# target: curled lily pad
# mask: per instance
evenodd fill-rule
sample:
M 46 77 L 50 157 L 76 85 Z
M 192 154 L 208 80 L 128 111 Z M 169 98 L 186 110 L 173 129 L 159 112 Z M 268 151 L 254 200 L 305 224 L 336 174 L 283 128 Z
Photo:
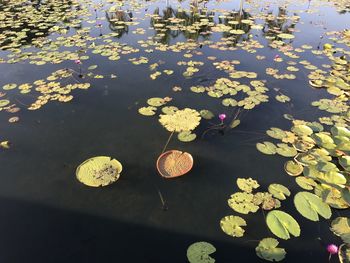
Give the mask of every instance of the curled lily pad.
M 243 191 L 247 193 L 251 193 L 252 191 L 260 186 L 257 181 L 252 179 L 253 178 L 244 179 L 246 178 L 238 178 L 237 181 L 237 186 Z
M 122 172 L 122 167 L 121 163 L 117 160 L 110 157 L 104 156 L 97 156 L 99 157 L 94 157 L 87 160 L 82 163 L 78 167 L 76 171 L 76 176 L 79 181 L 88 186 L 96 187 L 105 186 L 110 184 L 118 180 L 120 176 L 121 170 Z
M 222 218 L 220 222 L 221 229 L 228 235 L 235 237 L 241 237 L 243 236 L 245 231 L 242 227 L 242 226 L 246 226 L 246 221 L 242 218 L 238 216 L 227 216 L 223 218 Z
M 256 146 L 257 149 L 261 152 L 265 154 L 272 155 L 276 154 L 276 149 L 277 149 L 276 145 L 270 142 L 266 142 L 268 141 L 261 143 L 257 143 Z
M 331 231 L 336 235 L 340 237 L 343 241 L 344 242 L 350 244 L 350 219 L 346 217 L 339 217 L 335 219 L 334 219 L 331 224 Z
M 282 239 L 289 239 L 291 235 L 296 237 L 300 236 L 300 227 L 297 221 L 290 215 L 282 211 L 278 210 L 273 210 L 268 213 L 266 217 L 266 223 L 269 228 L 273 234 Z
M 285 249 L 277 247 L 279 243 L 276 239 L 272 238 L 263 238 L 259 243 L 257 247 L 255 248 L 257 256 L 263 259 L 268 261 L 277 262 L 283 260 L 285 257 L 286 253 Z
M 272 194 L 268 192 L 258 192 L 254 195 L 253 202 L 254 204 L 261 207 L 264 210 L 271 210 L 277 208 L 279 208 L 281 205 L 280 201 L 272 196 Z
M 324 189 L 321 193 L 321 197 L 323 201 L 329 205 L 331 207 L 338 209 L 344 209 L 349 208 L 349 205 L 348 204 L 343 198 L 341 191 L 333 187 L 329 187 L 328 189 Z
M 143 107 L 138 110 L 139 113 L 145 116 L 151 116 L 155 115 L 155 110 L 156 112 L 157 108 L 152 106 L 147 106 L 149 107 Z
M 268 190 L 273 196 L 274 197 L 280 200 L 285 200 L 288 195 L 289 197 L 291 193 L 290 192 L 288 188 L 280 184 L 270 184 L 268 188 Z
M 294 204 L 297 210 L 301 215 L 310 220 L 315 221 L 319 221 L 319 215 L 320 215 L 326 219 L 330 218 L 332 214 L 331 210 L 328 204 L 324 203 L 322 199 L 316 195 L 308 192 L 300 192 L 295 195 L 294 200 Z
M 214 263 L 215 259 L 210 256 L 210 255 L 216 251 L 216 248 L 211 244 L 207 242 L 201 241 L 203 242 L 198 242 L 194 243 L 188 247 L 187 252 L 187 259 L 188 259 L 190 263 Z
M 339 247 L 338 254 L 338 255 L 340 263 L 349 263 L 350 261 L 350 245 L 348 244 L 343 244 Z
M 183 142 L 190 142 L 196 139 L 196 134 L 192 133 L 189 131 L 183 131 L 178 134 L 178 139 Z
M 9 100 L 5 99 L 1 100 L 0 101 L 0 107 L 4 107 L 8 105 L 10 102 Z
M 259 208 L 259 206 L 255 205 L 253 202 L 254 195 L 250 193 L 241 192 L 237 192 L 232 195 L 228 201 L 229 206 L 235 211 L 243 214 L 247 214 L 251 212 L 255 213 Z
M 274 210 L 269 212 L 266 218 L 266 222 L 268 226 L 272 233 L 276 235 L 278 237 L 286 240 L 290 238 L 290 235 L 297 237 L 300 236 L 300 227 L 296 220 L 290 215 L 282 211 L 278 210 Z
M 300 164 L 292 160 L 290 160 L 285 163 L 284 168 L 287 173 L 288 174 L 292 176 L 296 176 L 300 175 L 303 171 L 303 166 Z
M 313 190 L 317 185 L 317 184 L 313 179 L 306 177 L 303 176 L 299 176 L 295 178 L 296 182 L 299 186 L 305 190 Z
M 168 115 L 160 115 L 159 121 L 168 131 L 173 132 L 191 131 L 193 130 L 199 125 L 201 118 L 200 113 L 195 110 L 187 108 L 184 108 L 186 109 L 176 111 L 174 114 Z
M 238 119 L 234 119 L 230 124 L 231 125 L 229 125 L 231 129 L 235 128 L 242 122 Z
M 350 172 L 350 156 L 343 156 L 339 157 L 339 164 L 348 172 Z

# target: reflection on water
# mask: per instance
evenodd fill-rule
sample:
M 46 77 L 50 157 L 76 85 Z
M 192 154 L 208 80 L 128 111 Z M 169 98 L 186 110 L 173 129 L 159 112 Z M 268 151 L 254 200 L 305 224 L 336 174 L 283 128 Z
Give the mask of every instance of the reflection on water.
M 6 216 L 2 217 L 1 258 L 5 262 L 22 263 L 39 250 L 48 262 L 79 262 L 79 255 L 71 247 L 89 248 L 90 262 L 97 262 L 100 255 L 116 255 L 117 262 L 186 262 L 186 249 L 193 242 L 205 240 L 215 244 L 217 262 L 260 262 L 254 252 L 255 240 L 272 235 L 263 222 L 264 214 L 244 217 L 248 223 L 246 237 L 235 240 L 222 232 L 219 224 L 221 217 L 234 213 L 227 205 L 227 198 L 233 193 L 237 177 L 255 177 L 264 188 L 272 182 L 288 185 L 293 195 L 300 190 L 292 178 L 284 175 L 283 164 L 286 158 L 265 156 L 256 150 L 255 143 L 266 138 L 265 130 L 271 127 L 290 128 L 290 122 L 283 118 L 283 113 L 312 121 L 327 114 L 309 104 L 331 95 L 324 90 L 310 88 L 309 80 L 329 75 L 334 64 L 320 47 L 329 42 L 347 51 L 346 42 L 333 42 L 347 26 L 350 19 L 347 1 L 254 1 L 77 1 L 20 1 L 0 1 L 0 69 L 2 73 L 0 97 L 10 102 L 0 113 L 0 142 L 7 139 L 13 143 L 10 149 L 0 149 L 0 203 Z M 197 139 L 190 143 L 183 143 L 174 138 L 168 147 L 190 152 L 194 158 L 194 168 L 191 173 L 176 180 L 166 181 L 157 174 L 154 163 L 169 135 L 158 122 L 159 109 L 155 116 L 141 116 L 137 111 L 152 97 L 171 98 L 168 105 L 180 108 L 209 109 L 216 119 L 202 121 L 196 131 Z M 294 215 L 302 227 L 302 238 L 280 243 L 288 252 L 285 262 L 325 262 L 329 257 L 317 238 L 321 237 L 327 244 L 338 240 L 330 234 L 328 222 L 322 221 L 317 224 L 304 220 L 296 212 L 290 197 L 283 205 L 283 209 Z M 89 189 L 75 180 L 75 169 L 83 160 L 96 155 L 113 156 L 122 162 L 124 169 L 118 182 L 103 189 Z M 222 132 L 204 132 L 219 123 L 216 116 L 224 112 L 231 121 L 237 115 L 241 122 L 238 127 Z M 170 209 L 164 213 L 159 197 L 160 190 Z M 281 103 L 275 99 L 282 94 L 291 98 L 290 103 Z M 9 123 L 9 118 L 19 116 L 19 122 Z M 287 34 L 287 39 L 281 38 L 281 33 Z M 107 261 L 107 256 L 102 256 L 102 262 Z M 339 48 L 335 56 L 343 52 Z M 36 261 L 43 262 L 40 255 Z

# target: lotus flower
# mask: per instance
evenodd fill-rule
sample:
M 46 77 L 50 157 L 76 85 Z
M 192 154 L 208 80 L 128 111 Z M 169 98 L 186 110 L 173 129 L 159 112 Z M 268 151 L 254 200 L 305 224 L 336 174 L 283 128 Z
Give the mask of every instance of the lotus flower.
M 219 119 L 223 122 L 226 117 L 226 114 L 219 114 Z
M 338 252 L 338 248 L 339 250 L 338 246 L 337 246 L 334 244 L 330 244 L 327 246 L 327 251 L 331 254 L 329 255 L 337 254 Z

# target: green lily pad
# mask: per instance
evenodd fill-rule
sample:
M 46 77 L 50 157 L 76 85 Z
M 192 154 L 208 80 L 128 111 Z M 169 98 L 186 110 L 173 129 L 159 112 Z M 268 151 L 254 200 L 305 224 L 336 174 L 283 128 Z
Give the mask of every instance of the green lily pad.
M 339 217 L 335 219 L 334 219 L 331 224 L 331 231 L 336 235 L 340 237 L 343 241 L 344 242 L 350 244 L 350 219 L 346 217 Z
M 5 99 L 1 100 L 0 101 L 0 107 L 4 107 L 8 105 L 10 102 L 9 100 Z
M 246 221 L 242 218 L 238 216 L 227 216 L 223 218 L 222 218 L 220 222 L 221 229 L 228 235 L 235 237 L 241 237 L 243 236 L 245 231 L 242 227 L 242 226 L 246 226 Z
M 261 143 L 257 143 L 256 146 L 257 149 L 261 152 L 265 154 L 272 155 L 276 154 L 276 149 L 277 149 L 276 145 L 270 142 L 264 141 L 266 142 Z
M 3 90 L 11 90 L 16 88 L 17 86 L 18 85 L 14 83 L 10 83 L 8 84 L 7 84 L 3 86 Z
M 237 127 L 241 122 L 239 119 L 235 119 L 230 123 L 229 127 L 232 129 Z
M 177 107 L 173 106 L 166 106 L 161 109 L 164 114 L 170 114 L 170 115 L 175 113 L 178 109 Z
M 329 187 L 328 189 L 324 189 L 321 193 L 321 196 L 320 196 L 324 202 L 328 204 L 329 206 L 338 209 L 345 209 L 349 208 L 349 206 L 347 202 L 343 199 L 342 192 L 339 190 L 333 187 Z
M 312 134 L 313 132 L 313 130 L 309 127 L 307 125 L 299 124 L 301 125 L 296 125 L 292 127 L 291 131 L 293 132 L 299 136 L 307 135 L 308 136 Z
M 183 142 L 190 142 L 196 139 L 196 134 L 192 133 L 189 131 L 182 131 L 184 132 L 180 132 L 177 137 L 179 138 L 177 139 Z
M 250 193 L 240 192 L 239 192 L 232 194 L 229 200 L 228 198 L 228 203 L 231 208 L 238 213 L 247 214 L 251 212 L 255 213 L 259 208 L 259 206 L 255 205 L 253 202 L 254 195 Z
M 339 164 L 348 172 L 350 172 L 350 156 L 343 156 L 339 157 Z
M 271 210 L 277 208 L 279 208 L 281 205 L 280 201 L 272 196 L 272 194 L 268 192 L 258 192 L 254 195 L 253 202 L 254 204 L 261 207 L 264 210 Z
M 277 35 L 279 38 L 286 39 L 291 39 L 295 38 L 295 36 L 291 34 L 285 33 L 281 33 Z
M 301 215 L 310 220 L 315 221 L 319 221 L 319 215 L 326 219 L 330 218 L 332 214 L 331 210 L 328 204 L 324 203 L 322 199 L 316 195 L 308 192 L 300 192 L 295 195 L 294 200 L 294 204 L 297 210 Z
M 167 103 L 166 102 L 164 99 L 165 98 L 153 97 L 155 98 L 151 98 L 147 100 L 147 102 L 150 106 L 157 107 L 161 106 Z
M 295 148 L 287 145 L 288 144 L 282 143 L 278 143 L 280 144 L 277 144 L 276 152 L 280 155 L 284 156 L 285 157 L 293 157 L 298 154 Z
M 263 259 L 268 261 L 277 262 L 283 260 L 285 257 L 286 253 L 285 249 L 277 247 L 279 243 L 276 239 L 272 238 L 263 238 L 259 243 L 257 247 L 255 248 L 257 256 Z
M 148 107 L 143 107 L 138 110 L 139 113 L 145 116 L 151 116 L 155 115 L 155 110 L 156 112 L 157 108 L 152 106 L 146 106 Z
M 224 100 L 223 98 L 222 105 L 229 107 L 228 106 L 234 107 L 235 106 L 237 106 L 237 104 L 238 104 L 236 100 L 231 98 L 225 98 Z
M 305 190 L 313 190 L 317 185 L 317 184 L 313 179 L 306 177 L 303 176 L 299 176 L 295 178 L 296 182 L 299 186 Z
M 252 179 L 253 178 L 244 179 L 246 178 L 238 178 L 237 181 L 237 186 L 243 191 L 247 193 L 250 193 L 254 190 L 252 189 L 256 189 L 260 186 L 257 181 Z
M 268 190 L 273 196 L 274 197 L 280 200 L 285 200 L 288 195 L 289 197 L 291 193 L 290 192 L 288 188 L 280 184 L 270 184 L 268 188 Z
M 190 245 L 187 250 L 187 258 L 190 263 L 214 263 L 215 259 L 209 256 L 216 251 L 216 248 L 211 244 L 207 242 L 201 241 L 203 242 L 197 242 Z
M 276 97 L 275 97 L 277 101 L 281 102 L 282 103 L 288 102 L 291 101 L 290 97 L 287 96 L 282 94 L 283 95 L 276 95 Z
M 338 253 L 338 255 L 340 263 L 350 263 L 350 245 L 346 244 L 342 244 L 339 248 Z
M 285 131 L 282 130 L 278 128 L 274 127 L 273 127 L 266 131 L 266 133 L 271 137 L 277 139 L 282 140 L 286 135 Z
M 268 226 L 272 233 L 276 235 L 278 237 L 285 240 L 290 239 L 291 235 L 296 237 L 300 236 L 300 227 L 296 220 L 293 217 L 286 213 L 282 211 L 278 210 L 274 210 L 269 212 L 266 218 L 266 222 Z
M 287 173 L 288 174 L 292 176 L 296 176 L 300 175 L 303 171 L 303 166 L 300 164 L 292 160 L 290 160 L 285 163 L 284 168 Z
M 209 120 L 215 117 L 214 116 L 214 115 L 211 111 L 207 110 L 202 110 L 201 109 L 200 114 L 203 119 Z
M 97 156 L 99 157 L 94 157 L 87 160 L 82 163 L 78 167 L 76 171 L 76 176 L 79 181 L 84 184 L 88 186 L 96 187 L 105 186 L 110 184 L 118 180 L 120 176 L 121 170 L 122 172 L 122 167 L 121 163 L 117 160 L 110 157 L 104 156 Z

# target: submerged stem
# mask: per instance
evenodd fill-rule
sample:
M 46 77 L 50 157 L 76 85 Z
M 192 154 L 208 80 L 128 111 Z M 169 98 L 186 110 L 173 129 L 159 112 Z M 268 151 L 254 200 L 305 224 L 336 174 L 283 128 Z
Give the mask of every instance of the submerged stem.
M 172 137 L 174 133 L 174 130 L 170 135 L 161 153 L 161 154 L 164 153 Z

